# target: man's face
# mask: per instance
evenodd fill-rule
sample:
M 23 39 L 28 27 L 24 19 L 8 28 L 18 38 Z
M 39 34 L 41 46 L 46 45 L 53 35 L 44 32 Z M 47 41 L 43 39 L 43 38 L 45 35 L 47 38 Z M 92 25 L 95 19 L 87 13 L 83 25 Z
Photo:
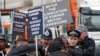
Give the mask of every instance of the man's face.
M 43 45 L 47 46 L 53 41 L 50 39 L 42 39 L 43 43 L 42 41 Z
M 68 39 L 67 39 L 70 46 L 76 46 L 79 40 L 77 37 L 68 36 Z
M 1 38 L 0 43 L 0 49 L 4 49 L 6 45 L 6 44 L 5 40 L 2 40 Z
M 82 41 L 86 38 L 87 34 L 86 32 L 81 32 L 81 37 L 80 35 L 79 41 Z

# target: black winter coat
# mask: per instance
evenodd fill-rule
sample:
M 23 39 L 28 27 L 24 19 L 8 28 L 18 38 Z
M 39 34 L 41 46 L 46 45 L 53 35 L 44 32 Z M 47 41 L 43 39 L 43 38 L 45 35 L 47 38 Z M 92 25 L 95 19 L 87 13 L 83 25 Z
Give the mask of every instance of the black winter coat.
M 75 56 L 82 56 L 82 49 L 80 48 L 73 47 L 69 47 L 68 53 L 70 54 L 68 55 Z
M 35 44 L 31 44 L 29 45 L 17 46 L 12 46 L 10 52 L 6 55 L 9 56 L 26 56 L 27 53 L 35 50 Z
M 64 52 L 58 51 L 54 51 L 56 52 L 52 52 L 47 56 L 68 56 L 68 54 Z
M 85 56 L 95 56 L 95 43 L 93 39 L 89 38 L 88 39 L 88 35 L 85 40 L 81 42 L 79 42 L 80 48 L 81 48 L 83 52 L 82 55 Z

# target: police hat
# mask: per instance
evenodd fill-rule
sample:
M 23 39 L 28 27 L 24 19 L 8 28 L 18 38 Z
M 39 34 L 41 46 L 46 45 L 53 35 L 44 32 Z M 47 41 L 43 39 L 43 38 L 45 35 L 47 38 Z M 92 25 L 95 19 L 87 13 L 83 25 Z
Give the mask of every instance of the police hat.
M 43 39 L 51 39 L 52 41 L 52 31 L 49 29 L 45 29 L 45 31 L 43 35 L 40 37 Z
M 68 36 L 78 37 L 79 39 L 80 35 L 80 32 L 76 30 L 71 30 L 67 32 Z

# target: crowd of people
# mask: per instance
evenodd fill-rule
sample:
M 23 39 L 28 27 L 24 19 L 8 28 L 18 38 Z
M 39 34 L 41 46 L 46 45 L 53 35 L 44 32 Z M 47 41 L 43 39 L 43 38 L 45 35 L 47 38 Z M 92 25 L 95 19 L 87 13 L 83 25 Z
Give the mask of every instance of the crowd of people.
M 45 33 L 41 36 L 41 38 L 38 43 L 38 56 L 95 56 L 95 44 L 94 40 L 88 37 L 88 30 L 86 26 L 82 25 L 78 25 L 76 29 L 74 29 L 67 31 L 67 35 L 69 36 L 64 37 L 66 36 L 60 36 L 53 39 L 52 36 L 53 35 L 51 30 L 49 29 L 45 29 Z M 15 44 L 10 46 L 10 48 L 9 52 L 5 52 L 6 42 L 6 41 L 1 34 L 0 39 L 0 56 L 36 56 L 36 45 L 34 41 L 33 42 L 29 42 L 29 41 L 22 38 L 19 39 L 15 41 Z

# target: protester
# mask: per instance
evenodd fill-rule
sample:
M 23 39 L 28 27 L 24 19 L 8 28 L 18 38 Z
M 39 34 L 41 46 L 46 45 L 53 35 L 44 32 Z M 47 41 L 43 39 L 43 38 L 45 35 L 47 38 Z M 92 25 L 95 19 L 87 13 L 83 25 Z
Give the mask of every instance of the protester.
M 80 40 L 79 44 L 82 50 L 83 50 L 83 54 L 81 55 L 86 56 L 94 56 L 95 54 L 95 44 L 94 40 L 88 37 L 88 30 L 86 26 L 81 24 L 82 25 L 78 25 L 76 29 L 77 30 L 80 32 L 81 32 Z
M 6 53 L 4 49 L 5 49 L 6 45 L 6 40 L 3 35 L 0 35 L 0 56 L 6 56 Z
M 25 51 L 24 53 L 24 51 L 20 53 L 17 53 L 17 51 L 21 51 L 22 48 L 19 46 L 24 46 L 28 45 L 28 41 L 26 39 L 20 38 L 14 42 L 17 44 L 12 46 L 10 52 L 6 55 L 9 56 L 27 56 L 28 52 Z M 23 48 L 24 50 L 24 47 Z
M 68 56 L 66 52 L 64 51 L 66 51 L 66 47 L 65 40 L 64 42 L 62 38 L 55 38 L 51 44 L 49 45 L 48 50 L 48 56 Z
M 80 35 L 80 32 L 76 30 L 71 30 L 66 33 L 68 34 L 67 41 L 69 45 L 68 48 L 70 49 L 68 51 L 69 55 L 74 56 L 82 56 L 82 49 L 78 47 L 80 46 L 76 45 L 78 44 Z

